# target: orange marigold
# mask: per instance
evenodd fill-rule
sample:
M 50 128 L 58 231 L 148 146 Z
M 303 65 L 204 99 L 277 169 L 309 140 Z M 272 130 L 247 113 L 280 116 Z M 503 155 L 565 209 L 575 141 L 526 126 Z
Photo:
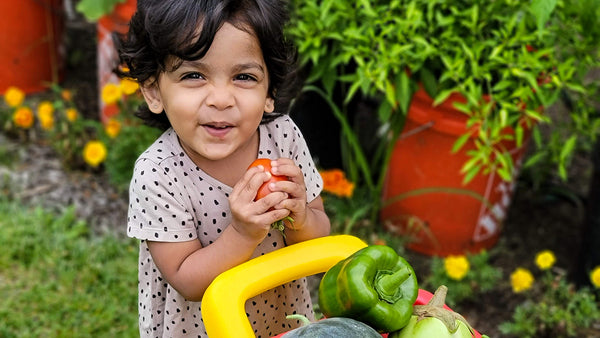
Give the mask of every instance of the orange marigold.
M 61 98 L 66 101 L 72 101 L 72 93 L 71 91 L 67 89 L 63 89 L 61 92 Z
M 78 113 L 77 109 L 73 108 L 68 108 L 65 112 L 67 120 L 71 122 L 74 122 L 77 118 L 78 117 Z
M 105 127 L 105 131 L 107 135 L 111 138 L 115 138 L 120 132 L 121 128 L 121 124 L 118 120 L 112 119 L 111 119 L 106 123 Z
M 339 169 L 333 169 L 329 170 L 325 170 L 320 172 L 324 182 L 323 190 L 332 194 L 342 197 L 351 197 L 353 193 L 355 185 L 351 182 L 347 180 L 343 171 Z
M 13 116 L 13 120 L 16 126 L 17 126 L 24 129 L 30 129 L 34 122 L 34 115 L 32 110 L 28 107 L 20 107 L 14 112 Z

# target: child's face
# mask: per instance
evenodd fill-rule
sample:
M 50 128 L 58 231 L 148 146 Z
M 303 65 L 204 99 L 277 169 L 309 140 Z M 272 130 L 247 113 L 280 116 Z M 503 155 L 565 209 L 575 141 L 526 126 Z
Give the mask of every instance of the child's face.
M 268 73 L 258 41 L 255 36 L 236 28 L 228 22 L 216 34 L 213 42 L 207 53 L 202 59 L 191 62 L 185 61 L 177 70 L 161 73 L 157 86 L 143 88 L 143 92 L 151 111 L 159 114 L 164 110 L 172 126 L 178 135 L 182 146 L 197 164 L 203 161 L 221 160 L 247 151 L 257 144 L 255 136 L 264 112 L 273 112 L 274 102 L 268 93 Z

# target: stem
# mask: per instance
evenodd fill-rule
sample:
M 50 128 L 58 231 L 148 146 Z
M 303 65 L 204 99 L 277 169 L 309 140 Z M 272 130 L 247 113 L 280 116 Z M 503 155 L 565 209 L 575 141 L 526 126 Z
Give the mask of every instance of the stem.
M 411 276 L 411 272 L 407 268 L 403 268 L 391 274 L 380 275 L 380 277 L 376 278 L 375 284 L 375 288 L 381 298 L 386 301 L 390 303 L 395 303 L 400 297 L 401 299 L 400 286 Z
M 404 199 L 410 197 L 426 194 L 437 193 L 442 193 L 462 195 L 471 197 L 479 201 L 484 204 L 487 208 L 491 210 L 492 206 L 490 202 L 480 194 L 471 190 L 463 188 L 441 187 L 429 187 L 411 190 L 394 196 L 389 198 L 383 202 L 383 206 L 386 206 Z
M 432 297 L 427 304 L 433 306 L 441 308 L 443 308 L 445 304 L 445 300 L 447 295 L 448 289 L 445 285 L 440 285 Z
M 330 97 L 318 87 L 311 85 L 307 85 L 302 90 L 308 92 L 313 91 L 323 98 L 332 110 L 333 113 L 340 123 L 344 134 L 355 156 L 363 175 L 365 182 L 370 190 L 375 189 L 371 175 L 371 171 L 369 167 L 368 162 L 355 133 L 353 131 L 344 115 Z
M 415 305 L 413 308 L 413 314 L 417 316 L 419 320 L 429 317 L 436 318 L 444 324 L 450 333 L 454 333 L 458 330 L 459 322 L 462 322 L 468 329 L 471 334 L 473 334 L 473 329 L 462 315 L 448 309 L 444 308 L 446 296 L 447 296 L 448 288 L 444 285 L 440 285 L 433 296 L 426 305 Z
M 294 319 L 299 320 L 302 324 L 302 326 L 305 326 L 311 324 L 310 320 L 306 317 L 304 315 L 298 314 L 291 314 L 293 315 L 288 315 L 287 314 L 286 319 Z

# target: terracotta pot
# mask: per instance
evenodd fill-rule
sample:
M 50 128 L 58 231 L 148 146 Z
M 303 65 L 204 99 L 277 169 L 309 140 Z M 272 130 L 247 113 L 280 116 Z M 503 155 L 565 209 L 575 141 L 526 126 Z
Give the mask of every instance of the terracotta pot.
M 404 130 L 394 149 L 383 193 L 384 207 L 380 213 L 387 231 L 408 237 L 412 240 L 408 246 L 412 250 L 426 254 L 443 256 L 468 252 L 475 252 L 490 248 L 497 242 L 514 190 L 514 183 L 504 181 L 494 173 L 487 175 L 478 174 L 469 184 L 463 185 L 463 176 L 460 172 L 462 166 L 468 159 L 467 152 L 474 148 L 474 140 L 470 139 L 459 152 L 452 154 L 451 150 L 457 138 L 467 132 L 466 122 L 467 117 L 452 106 L 455 100 L 464 100 L 456 94 L 438 107 L 432 107 L 433 100 L 421 89 L 416 94 L 409 110 Z M 529 136 L 527 136 L 523 146 L 517 147 L 511 141 L 502 145 L 509 150 L 518 172 Z
M 98 40 L 97 51 L 98 91 L 100 115 L 101 120 L 105 121 L 119 112 L 117 105 L 106 105 L 102 100 L 102 90 L 107 83 L 119 83 L 119 79 L 113 71 L 118 64 L 118 56 L 113 39 L 112 34 L 116 32 L 124 35 L 128 30 L 129 26 L 129 22 L 136 9 L 137 0 L 127 0 L 126 2 L 117 4 L 111 14 L 104 16 L 98 20 L 97 27 L 97 36 Z
M 27 93 L 39 92 L 47 89 L 50 83 L 58 83 L 63 77 L 63 53 L 62 34 L 64 29 L 62 0 L 20 0 L 18 1 L 0 1 L 0 93 L 4 93 L 8 87 L 15 86 Z

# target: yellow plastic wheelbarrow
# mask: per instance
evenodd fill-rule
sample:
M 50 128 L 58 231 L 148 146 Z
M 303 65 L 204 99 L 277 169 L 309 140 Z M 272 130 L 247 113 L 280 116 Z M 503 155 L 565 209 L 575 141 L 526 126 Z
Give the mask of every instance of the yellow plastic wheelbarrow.
M 246 300 L 275 287 L 287 283 L 299 278 L 325 272 L 335 264 L 368 245 L 357 237 L 346 235 L 336 235 L 311 240 L 292 245 L 255 258 L 222 273 L 213 281 L 207 289 L 202 300 L 201 308 L 205 327 L 209 336 L 217 338 L 250 338 L 255 337 L 254 332 L 247 318 L 244 307 Z

